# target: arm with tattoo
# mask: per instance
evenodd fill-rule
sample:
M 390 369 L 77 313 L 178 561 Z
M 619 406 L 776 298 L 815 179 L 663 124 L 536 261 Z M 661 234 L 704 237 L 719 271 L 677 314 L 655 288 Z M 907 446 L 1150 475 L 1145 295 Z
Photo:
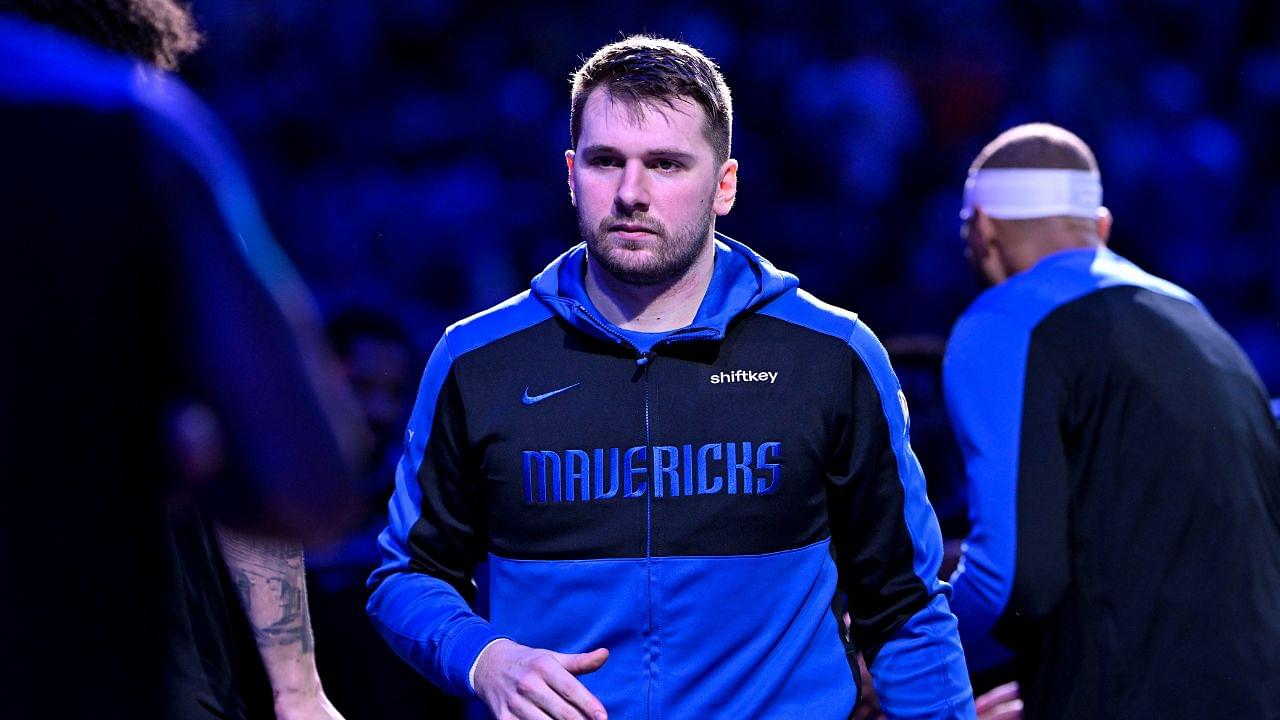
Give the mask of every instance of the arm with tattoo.
M 329 702 L 323 691 L 315 665 L 314 648 L 307 604 L 302 545 L 258 537 L 219 527 L 217 533 L 225 562 L 252 630 L 272 687 L 277 718 L 341 720 L 341 716 Z

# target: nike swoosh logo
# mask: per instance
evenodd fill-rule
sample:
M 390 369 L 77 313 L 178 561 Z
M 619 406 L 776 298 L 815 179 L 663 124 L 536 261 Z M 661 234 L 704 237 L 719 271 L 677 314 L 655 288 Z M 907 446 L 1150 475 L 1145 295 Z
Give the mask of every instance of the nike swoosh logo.
M 521 400 L 524 405 L 532 405 L 539 402 L 577 387 L 582 383 L 575 383 L 575 384 L 535 396 L 530 396 L 528 390 L 527 386 Z

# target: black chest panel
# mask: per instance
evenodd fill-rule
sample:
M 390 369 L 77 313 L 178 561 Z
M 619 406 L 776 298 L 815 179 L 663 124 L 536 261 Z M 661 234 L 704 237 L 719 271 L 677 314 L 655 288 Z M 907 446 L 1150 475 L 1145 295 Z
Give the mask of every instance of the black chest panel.
M 465 410 L 471 469 L 484 491 L 491 550 L 504 557 L 533 559 L 756 554 L 796 548 L 827 537 L 826 495 L 827 459 L 851 417 L 851 348 L 840 340 L 770 317 L 750 316 L 731 326 L 724 340 L 678 342 L 658 346 L 644 365 L 630 346 L 588 337 L 556 320 L 548 320 L 461 356 L 454 367 Z

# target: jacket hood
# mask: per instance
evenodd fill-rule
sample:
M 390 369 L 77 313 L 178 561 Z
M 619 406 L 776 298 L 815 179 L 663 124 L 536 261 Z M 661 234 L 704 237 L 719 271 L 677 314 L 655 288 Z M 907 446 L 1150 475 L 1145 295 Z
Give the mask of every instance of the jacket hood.
M 728 326 L 735 318 L 775 298 L 798 285 L 797 277 L 778 268 L 748 247 L 716 232 L 713 276 L 693 321 L 689 326 L 669 332 L 664 341 L 691 339 L 717 340 L 723 338 Z M 588 298 L 585 287 L 587 249 L 585 243 L 579 243 L 554 260 L 533 279 L 531 286 L 533 294 L 556 314 L 581 331 L 619 343 L 626 342 L 594 309 Z

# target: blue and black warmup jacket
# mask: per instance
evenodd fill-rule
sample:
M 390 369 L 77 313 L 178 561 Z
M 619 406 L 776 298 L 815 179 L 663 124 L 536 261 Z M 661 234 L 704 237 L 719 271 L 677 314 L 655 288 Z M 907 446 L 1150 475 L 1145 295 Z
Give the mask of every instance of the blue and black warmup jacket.
M 955 582 L 954 606 L 970 666 L 979 671 L 1016 652 L 1026 718 L 1280 717 L 1280 439 L 1264 387 L 1243 352 L 1187 291 L 1141 270 L 1105 248 L 1059 252 L 980 296 L 956 324 L 944 362 L 944 391 L 968 469 L 972 528 Z
M 946 584 L 936 579 L 941 557 L 940 535 L 918 464 L 909 446 L 907 409 L 883 347 L 855 315 L 819 302 L 752 250 L 721 235 L 716 244 L 714 277 L 692 325 L 658 338 L 648 350 L 598 316 L 584 292 L 585 248 L 573 247 L 533 280 L 532 290 L 449 328 L 430 357 L 408 431 L 382 547 L 384 562 L 370 579 L 369 612 L 382 634 L 407 661 L 436 683 L 459 694 L 470 692 L 468 673 L 482 648 L 498 637 L 562 652 L 609 648 L 609 662 L 582 680 L 616 718 L 847 718 L 857 693 L 830 605 L 838 584 L 848 595 L 855 641 L 870 663 L 883 706 L 895 717 L 971 717 L 971 695 Z M 488 556 L 491 616 L 482 619 L 469 606 L 475 567 Z

